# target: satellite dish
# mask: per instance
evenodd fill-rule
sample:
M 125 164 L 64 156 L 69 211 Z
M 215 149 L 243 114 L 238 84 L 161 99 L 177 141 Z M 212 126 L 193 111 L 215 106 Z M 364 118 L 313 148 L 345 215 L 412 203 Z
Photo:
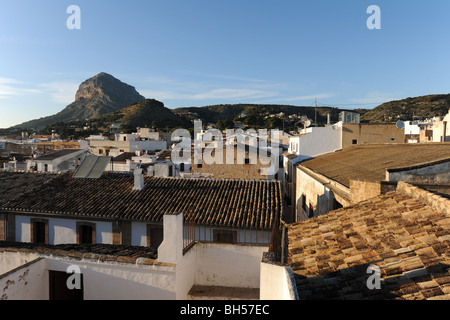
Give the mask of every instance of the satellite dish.
M 399 129 L 403 129 L 404 127 L 404 122 L 400 120 L 396 122 L 396 127 Z
M 311 125 L 311 121 L 307 120 L 309 121 L 305 121 L 304 123 L 305 127 L 309 127 Z

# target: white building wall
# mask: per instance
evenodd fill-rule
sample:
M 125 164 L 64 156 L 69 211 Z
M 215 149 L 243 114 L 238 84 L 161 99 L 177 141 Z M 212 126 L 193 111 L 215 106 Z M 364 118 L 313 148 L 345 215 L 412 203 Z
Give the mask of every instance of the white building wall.
M 0 273 L 0 298 L 11 300 L 49 300 L 49 271 L 67 272 L 69 266 L 78 266 L 83 276 L 84 300 L 176 300 L 176 275 L 174 266 L 161 265 L 157 263 L 153 264 L 132 264 L 113 262 L 107 262 L 91 259 L 77 260 L 65 257 L 43 255 L 36 260 L 36 254 L 30 254 L 25 258 L 23 253 L 18 252 L 2 253 L 0 255 L 0 265 L 7 260 L 11 260 L 9 266 L 21 265 L 16 269 L 10 270 L 6 273 Z
M 196 261 L 195 284 L 199 285 L 214 286 L 222 286 L 248 288 L 259 288 L 260 282 L 260 263 L 263 252 L 267 251 L 268 247 L 264 246 L 234 245 L 228 244 L 206 243 L 199 243 L 195 246 L 196 256 Z
M 405 135 L 419 135 L 420 133 L 420 128 L 418 124 L 418 121 L 405 121 L 404 124 L 404 131 Z
M 340 123 L 332 126 L 322 127 L 315 127 L 311 128 L 311 133 L 304 135 L 300 136 L 300 147 L 299 154 L 303 159 L 320 155 L 336 151 L 337 150 L 342 149 L 342 127 Z
M 0 276 L 12 270 L 20 267 L 25 264 L 30 262 L 38 258 L 38 255 L 29 253 L 20 252 L 16 252 L 2 251 L 0 254 Z
M 76 221 L 69 219 L 59 219 L 55 218 L 49 220 L 49 243 L 55 245 L 71 243 L 76 243 Z
M 50 270 L 66 272 L 68 267 L 72 265 L 77 265 L 83 275 L 84 295 L 84 300 L 167 300 L 176 298 L 175 285 L 176 277 L 175 268 L 170 266 L 155 265 L 131 264 L 112 262 L 105 262 L 94 260 L 83 260 L 81 261 L 55 257 L 51 259 L 47 257 L 47 269 Z
M 319 182 L 297 168 L 296 181 L 296 221 L 300 221 L 308 218 L 308 212 L 305 212 L 302 207 L 302 195 L 305 195 L 306 202 L 306 206 L 308 209 L 311 203 L 314 208 L 314 216 L 329 212 L 332 208 L 331 203 L 332 205 L 333 196 L 331 191 Z
M 96 243 L 107 244 L 112 244 L 112 222 L 105 222 L 81 220 L 53 218 L 48 218 L 49 244 L 54 245 L 72 243 L 76 243 L 76 225 L 77 221 L 93 223 L 96 225 Z M 17 242 L 24 242 L 28 243 L 31 242 L 31 224 L 30 220 L 36 217 L 30 216 L 16 215 L 16 224 L 15 229 Z
M 36 259 L 20 267 L 0 276 L 0 300 L 47 300 L 49 296 L 49 283 L 48 272 L 45 271 L 46 261 L 43 259 Z M 2 260 L 0 254 L 0 261 Z
M 143 222 L 132 222 L 131 227 L 131 245 L 136 246 L 146 246 L 147 244 L 147 224 Z
M 261 262 L 260 289 L 260 300 L 298 300 L 297 288 L 292 270 L 289 266 L 285 266 L 266 262 Z

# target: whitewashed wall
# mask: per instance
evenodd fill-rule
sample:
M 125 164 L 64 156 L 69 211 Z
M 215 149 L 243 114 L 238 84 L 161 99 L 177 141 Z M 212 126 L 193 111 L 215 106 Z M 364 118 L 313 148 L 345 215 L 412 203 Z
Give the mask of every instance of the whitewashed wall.
M 247 288 L 259 288 L 260 282 L 260 263 L 263 252 L 267 251 L 269 247 L 263 246 L 233 245 L 229 244 L 199 243 L 195 246 L 196 260 L 195 284 L 199 285 L 236 287 Z
M 303 213 L 301 197 L 303 193 L 306 197 L 306 206 L 309 207 L 310 202 L 314 207 L 314 216 L 329 212 L 332 208 L 333 198 L 332 192 L 327 188 L 319 182 L 308 175 L 301 170 L 297 169 L 296 180 L 296 221 L 300 221 L 308 218 L 307 213 Z
M 292 270 L 289 266 L 284 266 L 266 262 L 261 262 L 260 289 L 260 300 L 298 300 L 298 295 L 295 281 Z
M 47 300 L 49 295 L 48 291 L 49 285 L 48 274 L 45 270 L 46 263 L 44 259 L 37 259 L 21 265 L 21 267 L 14 269 L 7 273 L 0 275 L 0 300 Z M 4 261 L 3 260 L 0 254 L 0 261 Z
M 38 255 L 34 254 L 27 253 L 21 252 L 15 252 L 3 251 L 1 252 L 0 253 L 0 276 L 4 274 L 29 262 L 38 258 Z
M 63 258 L 54 257 L 46 259 L 48 270 L 59 271 L 66 272 L 69 265 L 77 265 L 83 275 L 84 297 L 85 300 L 172 300 L 176 299 L 175 284 L 176 278 L 175 267 L 158 265 L 147 265 L 131 264 L 112 262 L 104 262 L 92 260 L 84 260 L 80 261 Z
M 131 232 L 132 240 L 131 238 L 132 243 L 130 243 L 134 246 L 147 246 L 147 230 L 146 223 L 142 222 L 132 222 Z
M 93 223 L 96 225 L 96 243 L 108 244 L 112 244 L 112 222 L 105 222 L 81 220 L 70 219 L 52 218 L 50 216 L 48 225 L 49 233 L 49 244 L 56 245 L 70 243 L 76 243 L 76 225 L 77 221 Z M 31 242 L 30 225 L 30 220 L 36 216 L 30 216 L 16 215 L 16 224 L 15 228 L 16 236 L 16 242 Z

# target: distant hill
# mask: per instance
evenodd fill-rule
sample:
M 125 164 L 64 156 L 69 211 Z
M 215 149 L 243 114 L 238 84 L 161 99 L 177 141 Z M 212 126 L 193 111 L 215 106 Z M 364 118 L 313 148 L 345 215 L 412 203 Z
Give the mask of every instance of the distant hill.
M 111 75 L 103 72 L 85 81 L 80 85 L 75 97 L 75 101 L 69 105 L 60 112 L 54 115 L 30 121 L 14 126 L 13 128 L 33 129 L 40 130 L 48 125 L 52 125 L 58 122 L 66 122 L 93 118 L 127 107 L 133 103 L 145 100 L 145 98 L 136 91 L 134 87 L 122 82 Z
M 450 94 L 438 94 L 436 95 L 429 95 L 388 102 L 381 105 L 365 113 L 361 118 L 362 121 L 373 122 L 394 122 L 398 120 L 411 120 L 415 117 L 420 117 L 424 119 L 439 116 L 444 116 L 449 112 L 450 106 Z
M 191 126 L 191 122 L 173 113 L 170 109 L 166 108 L 162 102 L 152 99 L 147 99 L 109 114 L 104 115 L 104 118 L 114 122 L 126 124 L 125 125 L 130 128 L 143 127 L 150 127 L 155 126 L 159 128 L 172 127 L 182 127 Z
M 332 107 L 318 107 L 283 105 L 249 104 L 224 104 L 222 105 L 215 105 L 200 107 L 187 107 L 174 109 L 173 112 L 177 115 L 191 119 L 197 118 L 201 119 L 204 123 L 216 123 L 220 120 L 233 120 L 242 114 L 251 115 L 257 115 L 262 116 L 266 114 L 274 114 L 283 113 L 286 115 L 304 115 L 313 120 L 317 119 L 318 123 L 327 123 L 327 114 L 330 113 L 332 122 L 337 122 L 339 118 L 339 113 L 344 110 Z

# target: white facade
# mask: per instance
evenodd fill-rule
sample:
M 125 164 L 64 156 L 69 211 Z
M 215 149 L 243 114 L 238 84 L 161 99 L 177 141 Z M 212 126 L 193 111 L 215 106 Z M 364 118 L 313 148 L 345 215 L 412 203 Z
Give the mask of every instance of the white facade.
M 433 133 L 433 142 L 443 142 L 450 141 L 450 110 L 449 112 L 443 119 L 435 121 L 432 127 Z
M 138 258 L 135 263 L 114 261 L 109 259 L 103 259 L 95 254 L 84 255 L 80 258 L 74 258 L 56 253 L 34 252 L 26 252 L 0 249 L 0 289 L 5 300 L 49 300 L 49 274 L 54 271 L 67 272 L 69 266 L 77 266 L 83 276 L 84 300 L 163 300 L 188 299 L 190 289 L 195 285 L 259 289 L 260 285 L 262 254 L 268 250 L 267 246 L 208 243 L 197 243 L 184 253 L 182 214 L 164 216 L 164 240 L 158 250 L 158 259 Z M 137 237 L 133 241 L 141 241 Z
M 312 127 L 302 131 L 300 135 L 291 136 L 289 139 L 289 144 L 288 153 L 298 156 L 297 161 L 336 151 L 342 149 L 342 123 L 339 122 L 332 126 L 320 127 Z
M 297 221 L 299 214 L 297 207 L 298 196 L 296 193 L 296 187 L 297 181 L 295 165 L 301 161 L 317 156 L 342 149 L 342 123 L 340 122 L 333 125 L 324 127 L 313 127 L 303 130 L 300 134 L 289 137 L 288 153 L 284 156 L 283 163 L 284 178 L 283 189 L 287 206 L 287 216 L 293 221 Z
M 77 222 L 87 222 L 95 224 L 96 228 L 96 243 L 105 244 L 112 244 L 112 222 L 107 222 L 91 220 L 84 220 L 57 218 L 48 218 L 49 244 L 53 245 L 68 244 L 76 243 L 76 226 Z M 16 214 L 15 221 L 15 241 L 27 243 L 31 242 L 31 236 L 30 232 L 31 228 L 31 219 L 37 216 L 21 215 Z
M 126 152 L 148 151 L 163 150 L 167 148 L 167 142 L 159 140 L 143 140 L 145 141 L 136 140 L 136 135 L 119 135 L 119 139 L 121 138 L 126 140 L 118 140 L 114 141 L 108 140 L 90 140 L 90 150 L 93 154 L 98 156 L 121 153 Z
M 404 124 L 404 131 L 405 135 L 420 135 L 420 129 L 419 122 L 417 121 L 405 121 Z
M 26 169 L 31 170 L 32 168 L 36 168 L 36 171 L 43 172 L 66 172 L 70 170 L 75 170 L 76 166 L 80 164 L 88 154 L 88 150 L 84 149 L 80 149 L 80 150 L 64 155 L 58 157 L 50 160 L 46 160 L 46 156 L 35 158 L 27 161 Z

